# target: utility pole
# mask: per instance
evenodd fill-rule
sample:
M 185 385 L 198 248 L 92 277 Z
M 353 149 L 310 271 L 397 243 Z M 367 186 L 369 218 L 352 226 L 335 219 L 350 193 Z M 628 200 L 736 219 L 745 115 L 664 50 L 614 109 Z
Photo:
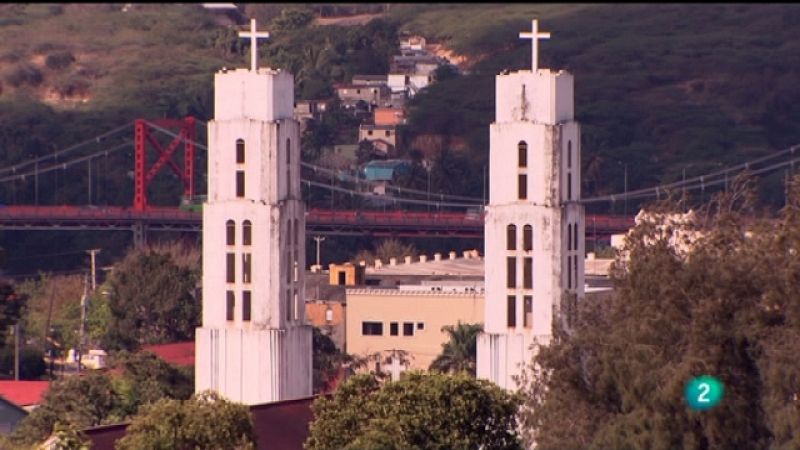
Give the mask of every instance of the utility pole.
M 91 260 L 91 288 L 93 292 L 96 288 L 96 254 L 102 250 L 100 249 L 92 249 L 85 251 L 90 254 Z
M 77 369 L 79 373 L 82 368 L 82 359 L 84 347 L 86 319 L 86 312 L 88 300 L 88 280 L 85 279 L 84 284 L 84 292 L 81 299 L 81 317 L 79 333 L 79 338 L 77 356 Z
M 326 239 L 325 237 L 321 236 L 316 236 L 312 238 L 316 241 L 316 264 L 319 268 L 320 264 L 320 243 Z
M 14 342 L 14 380 L 19 382 L 20 375 L 19 377 L 20 372 L 19 355 L 19 322 L 13 326 Z

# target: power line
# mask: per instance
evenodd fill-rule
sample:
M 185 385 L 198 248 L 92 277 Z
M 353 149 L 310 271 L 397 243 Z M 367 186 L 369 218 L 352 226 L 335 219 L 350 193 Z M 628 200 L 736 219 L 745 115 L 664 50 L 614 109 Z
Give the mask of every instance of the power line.
M 53 165 L 41 168 L 35 168 L 24 173 L 16 174 L 0 178 L 0 183 L 22 179 L 23 180 L 27 177 L 34 176 L 45 173 L 66 168 L 95 158 L 101 156 L 116 152 L 133 144 L 133 141 L 128 141 L 114 147 L 96 152 L 91 154 L 60 163 L 53 164 Z

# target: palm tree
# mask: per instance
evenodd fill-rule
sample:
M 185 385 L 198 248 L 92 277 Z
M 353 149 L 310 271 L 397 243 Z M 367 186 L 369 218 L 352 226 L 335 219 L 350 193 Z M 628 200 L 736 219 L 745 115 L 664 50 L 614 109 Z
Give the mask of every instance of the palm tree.
M 430 370 L 436 370 L 447 373 L 455 373 L 465 371 L 475 377 L 476 369 L 476 361 L 477 335 L 483 331 L 483 324 L 464 324 L 459 322 L 456 326 L 446 326 L 442 327 L 442 331 L 446 332 L 449 336 L 449 341 L 442 344 L 443 349 L 441 354 L 431 363 Z

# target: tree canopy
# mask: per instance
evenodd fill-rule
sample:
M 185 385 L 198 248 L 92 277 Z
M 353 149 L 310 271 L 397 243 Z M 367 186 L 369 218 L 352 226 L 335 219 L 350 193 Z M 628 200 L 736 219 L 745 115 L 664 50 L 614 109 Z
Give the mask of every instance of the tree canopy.
M 445 326 L 441 329 L 448 334 L 449 340 L 442 344 L 442 353 L 435 358 L 430 367 L 433 370 L 438 370 L 446 373 L 461 372 L 466 372 L 475 377 L 476 369 L 477 337 L 483 330 L 482 324 L 465 324 L 460 322 L 455 326 Z
M 182 265 L 172 254 L 154 249 L 134 249 L 116 266 L 109 280 L 110 293 L 108 301 L 111 316 L 104 341 L 105 347 L 109 349 L 137 349 L 140 345 L 191 340 L 199 320 L 200 304 L 195 294 L 199 273 L 199 266 Z
M 753 218 L 753 188 L 743 181 L 708 205 L 688 224 L 663 228 L 654 223 L 641 223 L 627 239 L 628 262 L 620 259 L 615 277 L 616 289 L 612 299 L 583 303 L 577 325 L 569 332 L 558 330 L 556 343 L 540 351 L 525 382 L 526 406 L 522 421 L 529 441 L 535 440 L 539 449 L 697 449 L 720 448 L 776 449 L 797 448 L 800 443 L 800 413 L 796 407 L 800 383 L 800 363 L 796 357 L 796 344 L 800 338 L 800 261 L 797 257 L 800 241 L 800 179 L 793 180 L 788 203 L 777 218 Z M 691 411 L 684 399 L 684 387 L 693 378 L 707 373 L 723 381 L 726 395 L 711 411 Z M 682 235 L 696 237 L 685 252 L 670 239 L 678 228 L 688 232 Z
M 187 400 L 180 400 L 165 398 L 144 407 L 140 413 L 134 417 L 123 438 L 118 441 L 116 448 L 122 450 L 152 449 L 157 450 L 180 449 L 203 449 L 242 450 L 255 448 L 255 434 L 249 408 L 245 405 L 228 401 L 212 391 L 206 391 L 193 396 Z
M 349 449 L 447 449 L 468 448 L 521 449 L 516 432 L 516 417 L 518 398 L 485 380 L 477 380 L 465 374 L 449 375 L 439 373 L 409 372 L 401 380 L 384 384 L 373 375 L 356 375 L 340 386 L 331 398 L 319 397 L 312 406 L 316 419 L 311 425 L 310 435 L 305 444 L 306 450 Z

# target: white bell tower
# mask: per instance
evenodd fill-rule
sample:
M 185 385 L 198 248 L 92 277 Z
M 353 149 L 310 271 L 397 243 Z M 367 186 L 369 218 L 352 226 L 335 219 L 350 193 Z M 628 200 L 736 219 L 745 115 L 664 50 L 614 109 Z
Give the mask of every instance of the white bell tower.
M 294 92 L 293 76 L 285 71 L 256 67 L 255 39 L 269 34 L 256 32 L 253 19 L 250 33 L 240 33 L 252 41 L 251 69 L 221 70 L 215 74 L 215 118 L 208 123 L 208 198 L 203 208 L 203 301 L 202 324 L 196 331 L 195 391 L 212 389 L 231 400 L 249 405 L 310 396 L 312 392 L 312 334 L 304 316 L 305 219 L 300 186 L 300 147 L 298 123 L 293 119 Z
M 573 76 L 565 71 L 555 72 L 537 67 L 538 39 L 551 37 L 549 33 L 540 33 L 534 19 L 532 33 L 521 33 L 520 37 L 533 39 L 532 70 L 500 73 L 496 78 L 496 120 L 490 127 L 490 194 L 485 223 L 485 332 L 478 337 L 477 375 L 512 391 L 518 387 L 514 379 L 532 360 L 535 350 L 531 344 L 547 345 L 552 338 L 553 321 L 559 319 L 570 327 L 575 304 L 584 296 L 584 211 L 580 203 L 580 149 L 579 126 L 574 120 Z

